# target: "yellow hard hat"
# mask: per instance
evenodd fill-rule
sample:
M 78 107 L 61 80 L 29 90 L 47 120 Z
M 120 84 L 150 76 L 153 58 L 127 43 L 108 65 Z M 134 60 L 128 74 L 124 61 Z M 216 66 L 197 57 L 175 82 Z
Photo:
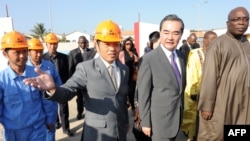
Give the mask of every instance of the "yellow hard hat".
M 19 32 L 15 31 L 12 31 L 7 33 L 2 37 L 1 42 L 1 44 L 2 48 L 0 49 L 13 48 L 24 48 L 28 47 L 27 42 L 27 41 L 24 35 Z
M 45 40 L 46 43 L 58 43 L 58 39 L 56 35 L 54 33 L 50 33 L 46 35 Z
M 102 22 L 97 26 L 94 37 L 95 37 L 95 40 L 100 40 L 106 42 L 120 42 L 122 40 L 121 31 L 118 25 L 114 22 L 110 20 L 106 20 Z
M 42 42 L 38 39 L 34 38 L 33 38 L 29 40 L 28 41 L 28 49 L 42 50 L 44 49 Z

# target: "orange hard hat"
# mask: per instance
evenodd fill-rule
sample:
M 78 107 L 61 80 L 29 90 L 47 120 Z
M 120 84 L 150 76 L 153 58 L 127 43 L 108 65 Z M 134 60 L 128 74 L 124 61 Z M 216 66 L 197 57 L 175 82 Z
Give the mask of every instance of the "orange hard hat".
M 38 39 L 34 38 L 33 38 L 29 40 L 28 41 L 28 49 L 42 50 L 44 49 L 42 42 Z
M 1 46 L 2 48 L 0 49 L 13 48 L 26 48 L 28 47 L 27 42 L 27 41 L 24 35 L 19 32 L 15 31 L 12 31 L 7 33 L 2 37 L 1 42 Z
M 45 40 L 46 43 L 58 43 L 58 39 L 56 35 L 54 33 L 50 33 L 46 35 Z
M 95 37 L 95 40 L 98 40 L 106 42 L 118 42 L 122 41 L 121 31 L 118 25 L 114 22 L 110 20 L 106 20 L 102 22 L 97 26 L 94 37 Z

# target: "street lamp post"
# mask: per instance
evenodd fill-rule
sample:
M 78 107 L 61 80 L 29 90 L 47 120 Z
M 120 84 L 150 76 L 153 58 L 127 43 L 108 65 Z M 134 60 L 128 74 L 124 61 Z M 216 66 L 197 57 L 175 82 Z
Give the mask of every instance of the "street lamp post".
M 198 8 L 198 16 L 197 21 L 198 25 L 197 30 L 197 32 L 200 36 L 200 17 L 201 13 L 200 10 L 201 12 L 201 7 L 202 5 L 207 3 L 209 1 L 207 0 L 206 0 L 201 3 L 197 4 Z
M 50 28 L 51 32 L 53 32 L 52 21 L 51 9 L 50 0 L 48 0 L 49 7 L 49 11 L 50 23 L 50 27 L 51 29 Z

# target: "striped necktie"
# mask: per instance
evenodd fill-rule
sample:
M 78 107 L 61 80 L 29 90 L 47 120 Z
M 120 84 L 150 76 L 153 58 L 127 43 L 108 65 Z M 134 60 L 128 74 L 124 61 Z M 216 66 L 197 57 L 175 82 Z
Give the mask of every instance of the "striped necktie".
M 114 73 L 114 66 L 113 65 L 109 65 L 108 70 L 109 68 L 109 73 L 114 86 L 117 91 L 117 86 L 116 79 Z
M 178 82 L 179 87 L 180 89 L 181 83 L 181 75 L 179 71 L 178 67 L 175 60 L 175 56 L 174 51 L 171 55 L 171 66 L 175 74 L 175 76 Z

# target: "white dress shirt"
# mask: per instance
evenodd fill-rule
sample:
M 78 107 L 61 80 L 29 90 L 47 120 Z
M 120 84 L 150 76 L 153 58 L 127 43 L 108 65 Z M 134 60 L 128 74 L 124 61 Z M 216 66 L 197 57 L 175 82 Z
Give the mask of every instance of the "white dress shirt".
M 117 86 L 118 90 L 119 89 L 121 78 L 120 74 L 120 70 L 118 66 L 117 68 L 115 61 L 114 60 L 112 64 L 111 65 L 115 68 L 113 69 L 114 73 Z M 101 59 L 104 63 L 107 69 L 109 68 L 110 64 L 106 61 L 100 56 Z
M 171 59 L 172 51 L 170 51 L 161 45 L 160 47 L 162 48 L 164 52 L 170 63 L 171 63 Z M 179 59 L 177 53 L 176 55 L 176 50 L 174 50 L 173 53 L 175 54 L 175 58 L 174 58 L 179 70 L 179 71 L 181 75 L 181 69 Z

